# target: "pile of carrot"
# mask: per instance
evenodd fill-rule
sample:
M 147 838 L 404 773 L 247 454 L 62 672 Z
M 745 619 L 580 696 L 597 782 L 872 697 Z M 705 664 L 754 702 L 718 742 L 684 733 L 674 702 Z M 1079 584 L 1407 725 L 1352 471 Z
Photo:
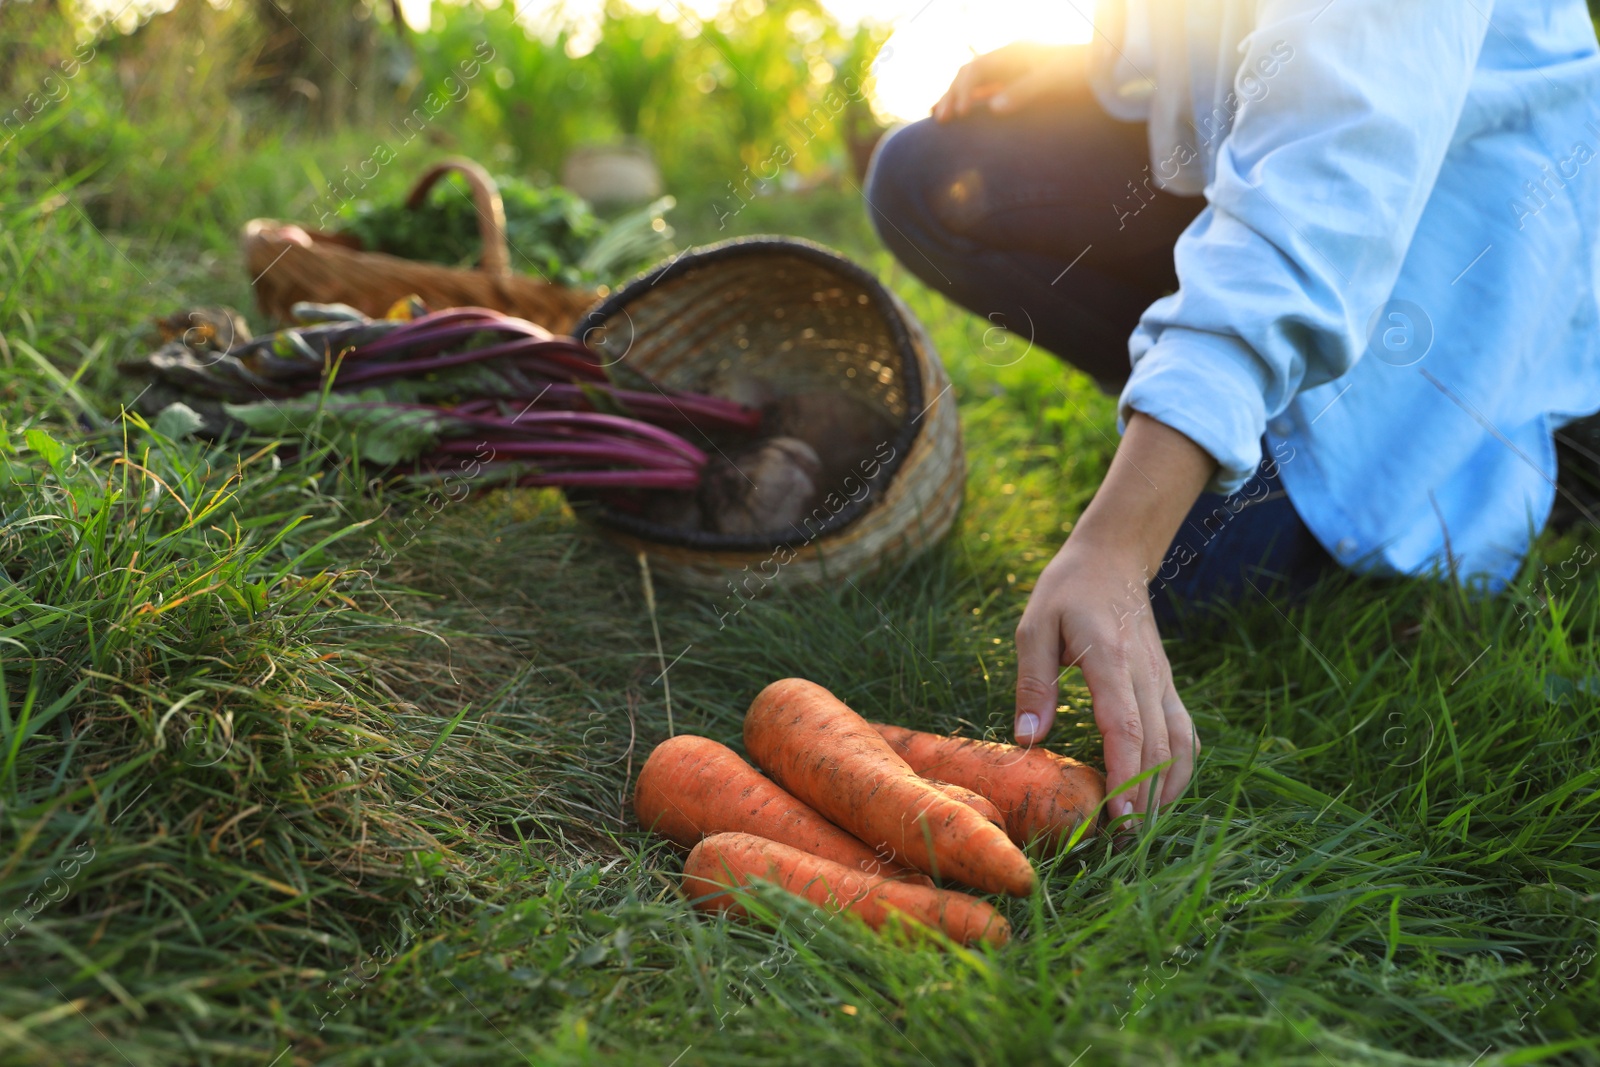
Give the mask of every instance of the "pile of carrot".
M 715 740 L 687 734 L 658 744 L 640 772 L 634 805 L 642 825 L 691 850 L 684 866 L 684 886 L 695 908 L 741 916 L 745 913 L 731 891 L 756 881 L 770 883 L 832 910 L 850 912 L 877 930 L 896 922 L 935 929 L 959 943 L 1006 943 L 1010 923 L 983 899 L 936 885 L 951 881 L 985 893 L 1025 896 L 1033 891 L 1037 878 L 1023 846 L 1062 849 L 1081 825 L 1091 829 L 1104 798 L 1104 775 L 1082 763 L 1042 750 L 942 736 L 868 722 L 820 685 L 795 677 L 774 682 L 757 695 L 746 714 L 742 741 L 755 766 Z

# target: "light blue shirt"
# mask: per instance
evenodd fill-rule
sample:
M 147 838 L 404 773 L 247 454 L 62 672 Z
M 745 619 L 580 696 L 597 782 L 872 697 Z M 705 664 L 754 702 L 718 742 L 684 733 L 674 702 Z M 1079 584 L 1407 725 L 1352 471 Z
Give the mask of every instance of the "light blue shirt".
M 1441 567 L 1500 586 L 1511 577 L 1552 508 L 1557 473 L 1552 430 L 1600 409 L 1600 261 L 1600 48 L 1582 0 L 1147 0 L 1154 8 L 1174 4 L 1190 21 L 1211 11 L 1238 30 L 1237 45 L 1143 51 L 1158 116 L 1164 91 L 1182 101 L 1189 143 L 1152 133 L 1152 166 L 1180 192 L 1187 173 L 1209 203 L 1175 245 L 1180 290 L 1148 308 L 1129 344 L 1134 369 L 1119 402 L 1123 418 L 1139 410 L 1186 434 L 1220 462 L 1215 491 L 1239 488 L 1261 460 L 1263 435 L 1278 456 L 1288 496 L 1313 534 L 1341 563 L 1363 572 L 1418 573 Z

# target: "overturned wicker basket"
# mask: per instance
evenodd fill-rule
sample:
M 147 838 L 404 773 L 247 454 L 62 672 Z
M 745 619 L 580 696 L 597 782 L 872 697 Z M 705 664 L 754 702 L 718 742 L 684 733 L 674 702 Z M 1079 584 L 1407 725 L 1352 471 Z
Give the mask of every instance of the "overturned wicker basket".
M 842 483 L 826 487 L 821 503 L 803 523 L 782 534 L 741 536 L 661 526 L 635 515 L 598 507 L 584 508 L 625 548 L 646 553 L 656 574 L 679 584 L 752 596 L 781 575 L 784 583 L 839 581 L 926 549 L 948 531 L 963 499 L 964 461 L 957 414 L 948 379 L 924 331 L 900 301 L 864 269 L 820 246 L 789 238 L 758 237 L 727 242 L 682 254 L 623 287 L 589 312 L 575 331 L 593 347 L 670 387 L 740 397 L 755 382 L 767 396 L 837 394 L 842 409 L 862 411 L 864 422 L 886 427 Z
M 372 317 L 382 317 L 399 301 L 415 295 L 432 309 L 462 306 L 488 307 L 527 319 L 558 333 L 568 333 L 577 317 L 594 302 L 595 292 L 568 288 L 512 272 L 502 202 L 493 178 L 472 160 L 456 157 L 437 162 L 422 174 L 405 203 L 414 210 L 421 205 L 436 182 L 447 174 L 459 173 L 468 184 L 479 221 L 483 250 L 478 270 L 465 270 L 363 250 L 354 238 L 287 225 L 269 218 L 248 221 L 243 234 L 244 256 L 261 311 L 272 319 L 291 322 L 291 308 L 296 302 L 345 303 Z

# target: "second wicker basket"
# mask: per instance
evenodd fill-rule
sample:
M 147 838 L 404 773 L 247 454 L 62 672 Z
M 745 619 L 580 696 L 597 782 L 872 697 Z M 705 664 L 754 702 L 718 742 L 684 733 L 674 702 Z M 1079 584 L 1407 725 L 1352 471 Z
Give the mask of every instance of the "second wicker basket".
M 821 246 L 790 238 L 763 237 L 738 240 L 689 251 L 645 274 L 609 296 L 582 318 L 575 332 L 599 351 L 673 387 L 751 400 L 802 399 L 789 430 L 834 459 L 835 484 L 822 485 L 821 500 L 808 516 L 785 533 L 751 536 L 679 529 L 611 509 L 591 512 L 611 537 L 628 549 L 646 553 L 656 574 L 680 584 L 752 596 L 776 580 L 805 584 L 841 580 L 870 571 L 887 560 L 920 552 L 947 533 L 962 502 L 965 470 L 959 423 L 950 382 L 926 334 L 906 307 L 868 271 Z

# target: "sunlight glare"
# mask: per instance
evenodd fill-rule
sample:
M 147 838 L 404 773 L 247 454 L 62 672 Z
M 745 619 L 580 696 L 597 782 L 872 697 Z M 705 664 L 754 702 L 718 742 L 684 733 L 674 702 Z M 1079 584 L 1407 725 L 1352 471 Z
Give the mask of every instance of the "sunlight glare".
M 926 116 L 963 65 L 978 55 L 1018 40 L 1049 44 L 1084 43 L 1092 38 L 1093 5 L 1087 0 L 931 0 L 924 9 L 898 22 L 873 68 L 876 79 L 873 104 L 883 117 L 910 121 Z
M 432 0 L 399 0 L 399 6 L 402 18 L 411 29 L 420 32 L 425 32 L 430 28 L 432 20 Z

